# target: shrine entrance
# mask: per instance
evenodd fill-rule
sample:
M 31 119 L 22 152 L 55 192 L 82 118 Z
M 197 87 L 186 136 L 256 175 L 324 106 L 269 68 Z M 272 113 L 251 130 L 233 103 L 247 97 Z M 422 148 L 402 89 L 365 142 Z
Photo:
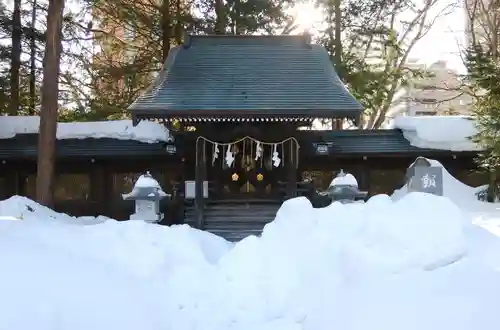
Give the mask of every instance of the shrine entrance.
M 221 197 L 234 198 L 242 197 L 269 198 L 277 193 L 279 182 L 285 179 L 283 174 L 284 168 L 281 163 L 277 166 L 273 166 L 272 154 L 263 152 L 262 156 L 257 158 L 252 154 L 252 150 L 246 150 L 248 146 L 245 142 L 244 145 L 237 145 L 233 146 L 232 150 L 234 157 L 234 163 L 231 167 L 224 163 L 220 171 L 213 171 L 214 179 L 219 179 L 222 185 L 222 192 Z
M 281 199 L 285 194 L 287 174 L 291 172 L 296 173 L 299 146 L 295 138 L 289 138 L 281 141 L 273 142 L 260 141 L 248 136 L 231 142 L 223 143 L 209 140 L 203 137 L 199 137 L 198 147 L 204 150 L 204 154 L 197 152 L 205 161 L 203 170 L 209 183 L 209 199 Z

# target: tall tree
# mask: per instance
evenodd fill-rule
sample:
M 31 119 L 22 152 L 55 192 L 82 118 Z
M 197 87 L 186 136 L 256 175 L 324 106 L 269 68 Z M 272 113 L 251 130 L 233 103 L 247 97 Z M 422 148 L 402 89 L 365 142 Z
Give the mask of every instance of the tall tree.
M 21 7 L 21 0 L 14 0 L 14 8 L 12 18 L 12 42 L 11 59 L 10 82 L 10 98 L 9 115 L 17 115 L 19 110 L 20 102 L 20 71 L 21 67 L 22 39 Z
M 29 99 L 30 99 L 29 106 L 29 114 L 34 116 L 36 107 L 36 96 L 37 92 L 36 85 L 36 68 L 37 46 L 36 42 L 37 40 L 35 31 L 37 20 L 37 4 L 36 0 L 33 0 L 31 14 L 31 21 L 30 28 L 31 26 L 30 45 L 29 43 L 30 51 L 30 68 Z
M 476 158 L 480 169 L 489 174 L 490 180 L 489 188 L 487 193 L 489 201 L 494 201 L 498 194 L 498 184 L 500 165 L 500 65 L 496 56 L 492 56 L 483 50 L 481 46 L 477 45 L 472 45 L 467 54 L 467 65 L 469 72 L 469 78 L 471 82 L 471 87 L 477 96 L 473 111 L 473 115 L 478 132 L 472 139 L 483 149 Z
M 34 90 L 35 94 L 32 98 L 29 93 L 29 69 L 23 55 L 29 54 L 27 43 L 31 36 L 35 37 L 36 48 L 35 58 L 37 73 L 41 66 L 41 61 L 43 54 L 37 50 L 44 41 L 44 33 L 32 28 L 29 22 L 28 14 L 30 1 L 23 1 L 22 4 L 18 3 L 9 10 L 0 1 L 0 39 L 11 42 L 0 45 L 0 114 L 24 115 L 28 114 L 31 100 L 34 100 L 38 105 L 39 97 L 40 81 L 36 79 Z
M 342 55 L 343 51 L 342 42 L 343 42 L 342 37 L 342 17 L 341 0 L 334 0 L 334 4 L 335 30 L 334 38 L 335 42 L 334 55 L 335 59 L 334 62 L 337 67 L 341 67 L 342 63 Z M 339 72 L 340 76 L 343 72 Z
M 161 23 L 162 45 L 162 61 L 163 63 L 166 59 L 170 50 L 172 34 L 171 32 L 172 28 L 172 23 L 170 9 L 170 0 L 163 0 L 161 8 Z
M 495 1 L 487 2 L 483 0 L 472 0 L 465 2 L 468 15 L 468 26 L 467 33 L 469 45 L 466 55 L 466 66 L 468 70 L 468 80 L 471 94 L 476 97 L 473 111 L 473 115 L 478 132 L 472 139 L 483 149 L 477 158 L 479 168 L 489 174 L 490 182 L 487 193 L 489 201 L 494 201 L 499 196 L 500 150 L 500 48 L 500 3 Z
M 58 106 L 59 83 L 60 60 L 62 48 L 61 40 L 62 38 L 62 25 L 65 0 L 49 0 L 47 16 L 46 46 L 43 67 L 43 74 L 42 97 L 40 123 L 40 130 L 38 142 L 38 155 L 36 193 L 37 201 L 43 205 L 49 206 L 53 206 L 53 189 L 55 153 L 55 147 L 57 128 Z

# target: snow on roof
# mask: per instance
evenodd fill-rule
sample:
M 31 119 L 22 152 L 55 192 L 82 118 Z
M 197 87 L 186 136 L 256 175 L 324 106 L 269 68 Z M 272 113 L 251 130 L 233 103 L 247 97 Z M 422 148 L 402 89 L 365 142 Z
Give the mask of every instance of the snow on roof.
M 168 129 L 163 125 L 148 121 L 141 121 L 138 125 L 134 127 L 131 120 L 118 120 L 116 121 L 84 122 L 58 123 L 57 134 L 57 139 L 112 138 L 122 140 L 134 140 L 149 143 L 153 143 L 170 140 L 170 134 Z M 0 116 L 0 139 L 7 139 L 15 137 L 18 134 L 35 134 L 39 132 L 39 126 L 40 118 L 37 116 Z
M 479 146 L 471 141 L 470 137 L 474 136 L 477 132 L 474 122 L 471 117 L 463 116 L 420 116 L 416 117 L 402 116 L 398 116 L 392 122 L 393 128 L 401 129 L 405 138 L 409 141 L 411 145 L 420 148 L 456 151 L 475 151 L 480 150 Z

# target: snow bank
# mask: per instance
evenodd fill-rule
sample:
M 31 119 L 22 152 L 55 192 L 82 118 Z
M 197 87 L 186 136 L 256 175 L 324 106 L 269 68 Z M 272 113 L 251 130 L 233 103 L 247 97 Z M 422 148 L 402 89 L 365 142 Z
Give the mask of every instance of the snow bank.
M 280 329 L 329 330 L 333 329 L 436 330 L 496 330 L 500 325 L 500 316 L 496 311 L 500 302 L 500 249 L 489 249 L 488 264 L 477 256 L 485 256 L 486 240 L 499 240 L 494 236 L 480 236 L 476 230 L 472 241 L 468 218 L 448 198 L 412 192 L 395 202 L 385 195 L 377 195 L 364 204 L 334 204 L 324 209 L 314 209 L 306 198 L 291 199 L 282 205 L 274 221 L 265 227 L 262 237 L 253 236 L 233 245 L 213 235 L 184 226 L 164 227 L 137 221 L 125 222 L 108 221 L 92 226 L 69 226 L 59 221 L 41 221 L 48 216 L 59 218 L 56 214 L 30 203 L 39 221 L 0 221 L 0 311 L 0 329 L 18 330 L 33 329 L 104 329 L 183 330 L 188 329 L 221 330 Z M 1 216 L 27 214 L 18 197 L 2 203 Z
M 467 221 L 460 210 L 446 198 L 414 193 L 394 202 L 386 195 L 375 196 L 365 204 L 334 204 L 324 209 L 313 209 L 307 199 L 299 198 L 286 202 L 277 214 L 276 220 L 266 227 L 261 238 L 250 237 L 235 245 L 210 272 L 205 271 L 205 285 L 189 286 L 190 294 L 182 299 L 169 299 L 168 315 L 170 329 L 309 329 L 313 330 L 330 329 L 387 329 L 391 330 L 412 329 L 442 330 L 449 323 L 454 330 L 493 329 L 499 328 L 500 316 L 494 314 L 493 304 L 500 302 L 500 275 L 495 271 L 477 262 L 469 251 L 463 224 Z M 168 287 L 177 296 L 182 296 L 185 291 L 176 280 L 170 279 Z
M 27 220 L 49 222 L 47 221 L 69 224 L 78 224 L 82 225 L 102 223 L 111 219 L 104 216 L 93 217 L 89 216 L 81 217 L 73 217 L 66 214 L 59 213 L 52 210 L 37 203 L 26 197 L 20 196 L 13 196 L 6 200 L 0 201 L 0 217 L 22 220 Z
M 141 121 L 138 125 L 134 127 L 131 120 L 119 120 L 117 121 L 84 122 L 58 123 L 57 134 L 57 139 L 74 139 L 97 138 L 111 138 L 123 140 L 135 140 L 143 142 L 152 143 L 163 141 L 169 141 L 170 135 L 167 128 L 160 124 L 148 121 Z M 0 116 L 0 139 L 5 139 L 12 138 L 18 134 L 34 134 L 39 132 L 39 122 L 40 120 L 38 116 Z
M 189 228 L 162 228 L 172 233 L 159 231 L 147 224 L 138 222 L 114 223 L 92 226 L 43 225 L 39 222 L 19 221 L 8 223 L 8 227 L 0 225 L 0 259 L 2 266 L 0 285 L 0 329 L 26 330 L 34 327 L 42 330 L 65 329 L 142 329 L 164 329 L 162 295 L 158 294 L 152 274 L 162 268 L 162 273 L 168 274 L 169 267 L 179 267 L 183 264 L 198 264 L 216 257 L 217 250 L 212 250 L 212 255 L 205 251 L 201 241 L 192 233 L 185 235 Z M 227 242 L 220 239 L 220 246 L 227 246 Z
M 409 141 L 411 145 L 420 148 L 456 151 L 476 151 L 481 149 L 469 139 L 473 136 L 478 132 L 471 117 L 461 116 L 421 116 L 417 117 L 399 116 L 394 119 L 392 125 L 396 128 L 401 129 L 405 138 Z

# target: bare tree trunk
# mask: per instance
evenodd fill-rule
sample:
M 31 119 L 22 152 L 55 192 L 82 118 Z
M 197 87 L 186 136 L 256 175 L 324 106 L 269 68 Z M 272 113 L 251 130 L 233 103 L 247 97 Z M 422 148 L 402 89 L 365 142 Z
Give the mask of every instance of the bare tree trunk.
M 21 11 L 21 0 L 15 0 L 12 21 L 12 49 L 11 58 L 10 81 L 10 95 L 9 114 L 14 116 L 18 114 L 20 103 L 20 78 L 21 56 L 22 48 L 21 44 L 22 40 Z
M 181 0 L 176 0 L 176 21 L 174 29 L 174 36 L 176 44 L 179 45 L 182 43 L 182 39 L 183 35 L 182 34 L 183 30 L 183 26 L 182 24 L 183 20 L 181 18 L 183 14 L 181 2 Z
M 220 35 L 225 34 L 226 24 L 226 18 L 223 0 L 215 0 L 215 10 L 216 18 L 215 29 L 215 33 Z
M 35 34 L 36 18 L 37 17 L 36 10 L 37 3 L 36 0 L 33 0 L 32 14 L 31 21 L 31 27 L 32 31 L 30 43 L 30 73 L 29 96 L 29 115 L 35 115 L 36 99 L 36 38 Z
M 170 50 L 171 27 L 170 0 L 163 0 L 161 8 L 161 14 L 162 20 L 161 18 L 162 34 L 162 49 L 163 63 L 166 59 Z
M 334 0 L 335 25 L 335 52 L 334 54 L 335 58 L 335 62 L 337 69 L 337 74 L 341 75 L 340 69 L 342 62 L 342 53 L 343 49 L 342 48 L 341 27 L 342 21 L 341 4 L 341 0 Z
M 37 200 L 40 204 L 51 207 L 53 206 L 53 187 L 54 177 L 55 147 L 57 128 L 58 104 L 58 94 L 59 92 L 58 83 L 60 67 L 60 59 L 62 47 L 61 42 L 63 10 L 64 10 L 65 0 L 49 0 L 47 19 L 46 43 L 43 67 L 43 77 L 41 107 L 40 126 L 40 130 L 38 142 L 38 157 L 37 172 L 36 195 Z
M 487 191 L 487 201 L 491 203 L 495 202 L 498 195 L 498 184 L 497 180 L 496 169 L 492 169 L 489 173 L 489 185 Z

